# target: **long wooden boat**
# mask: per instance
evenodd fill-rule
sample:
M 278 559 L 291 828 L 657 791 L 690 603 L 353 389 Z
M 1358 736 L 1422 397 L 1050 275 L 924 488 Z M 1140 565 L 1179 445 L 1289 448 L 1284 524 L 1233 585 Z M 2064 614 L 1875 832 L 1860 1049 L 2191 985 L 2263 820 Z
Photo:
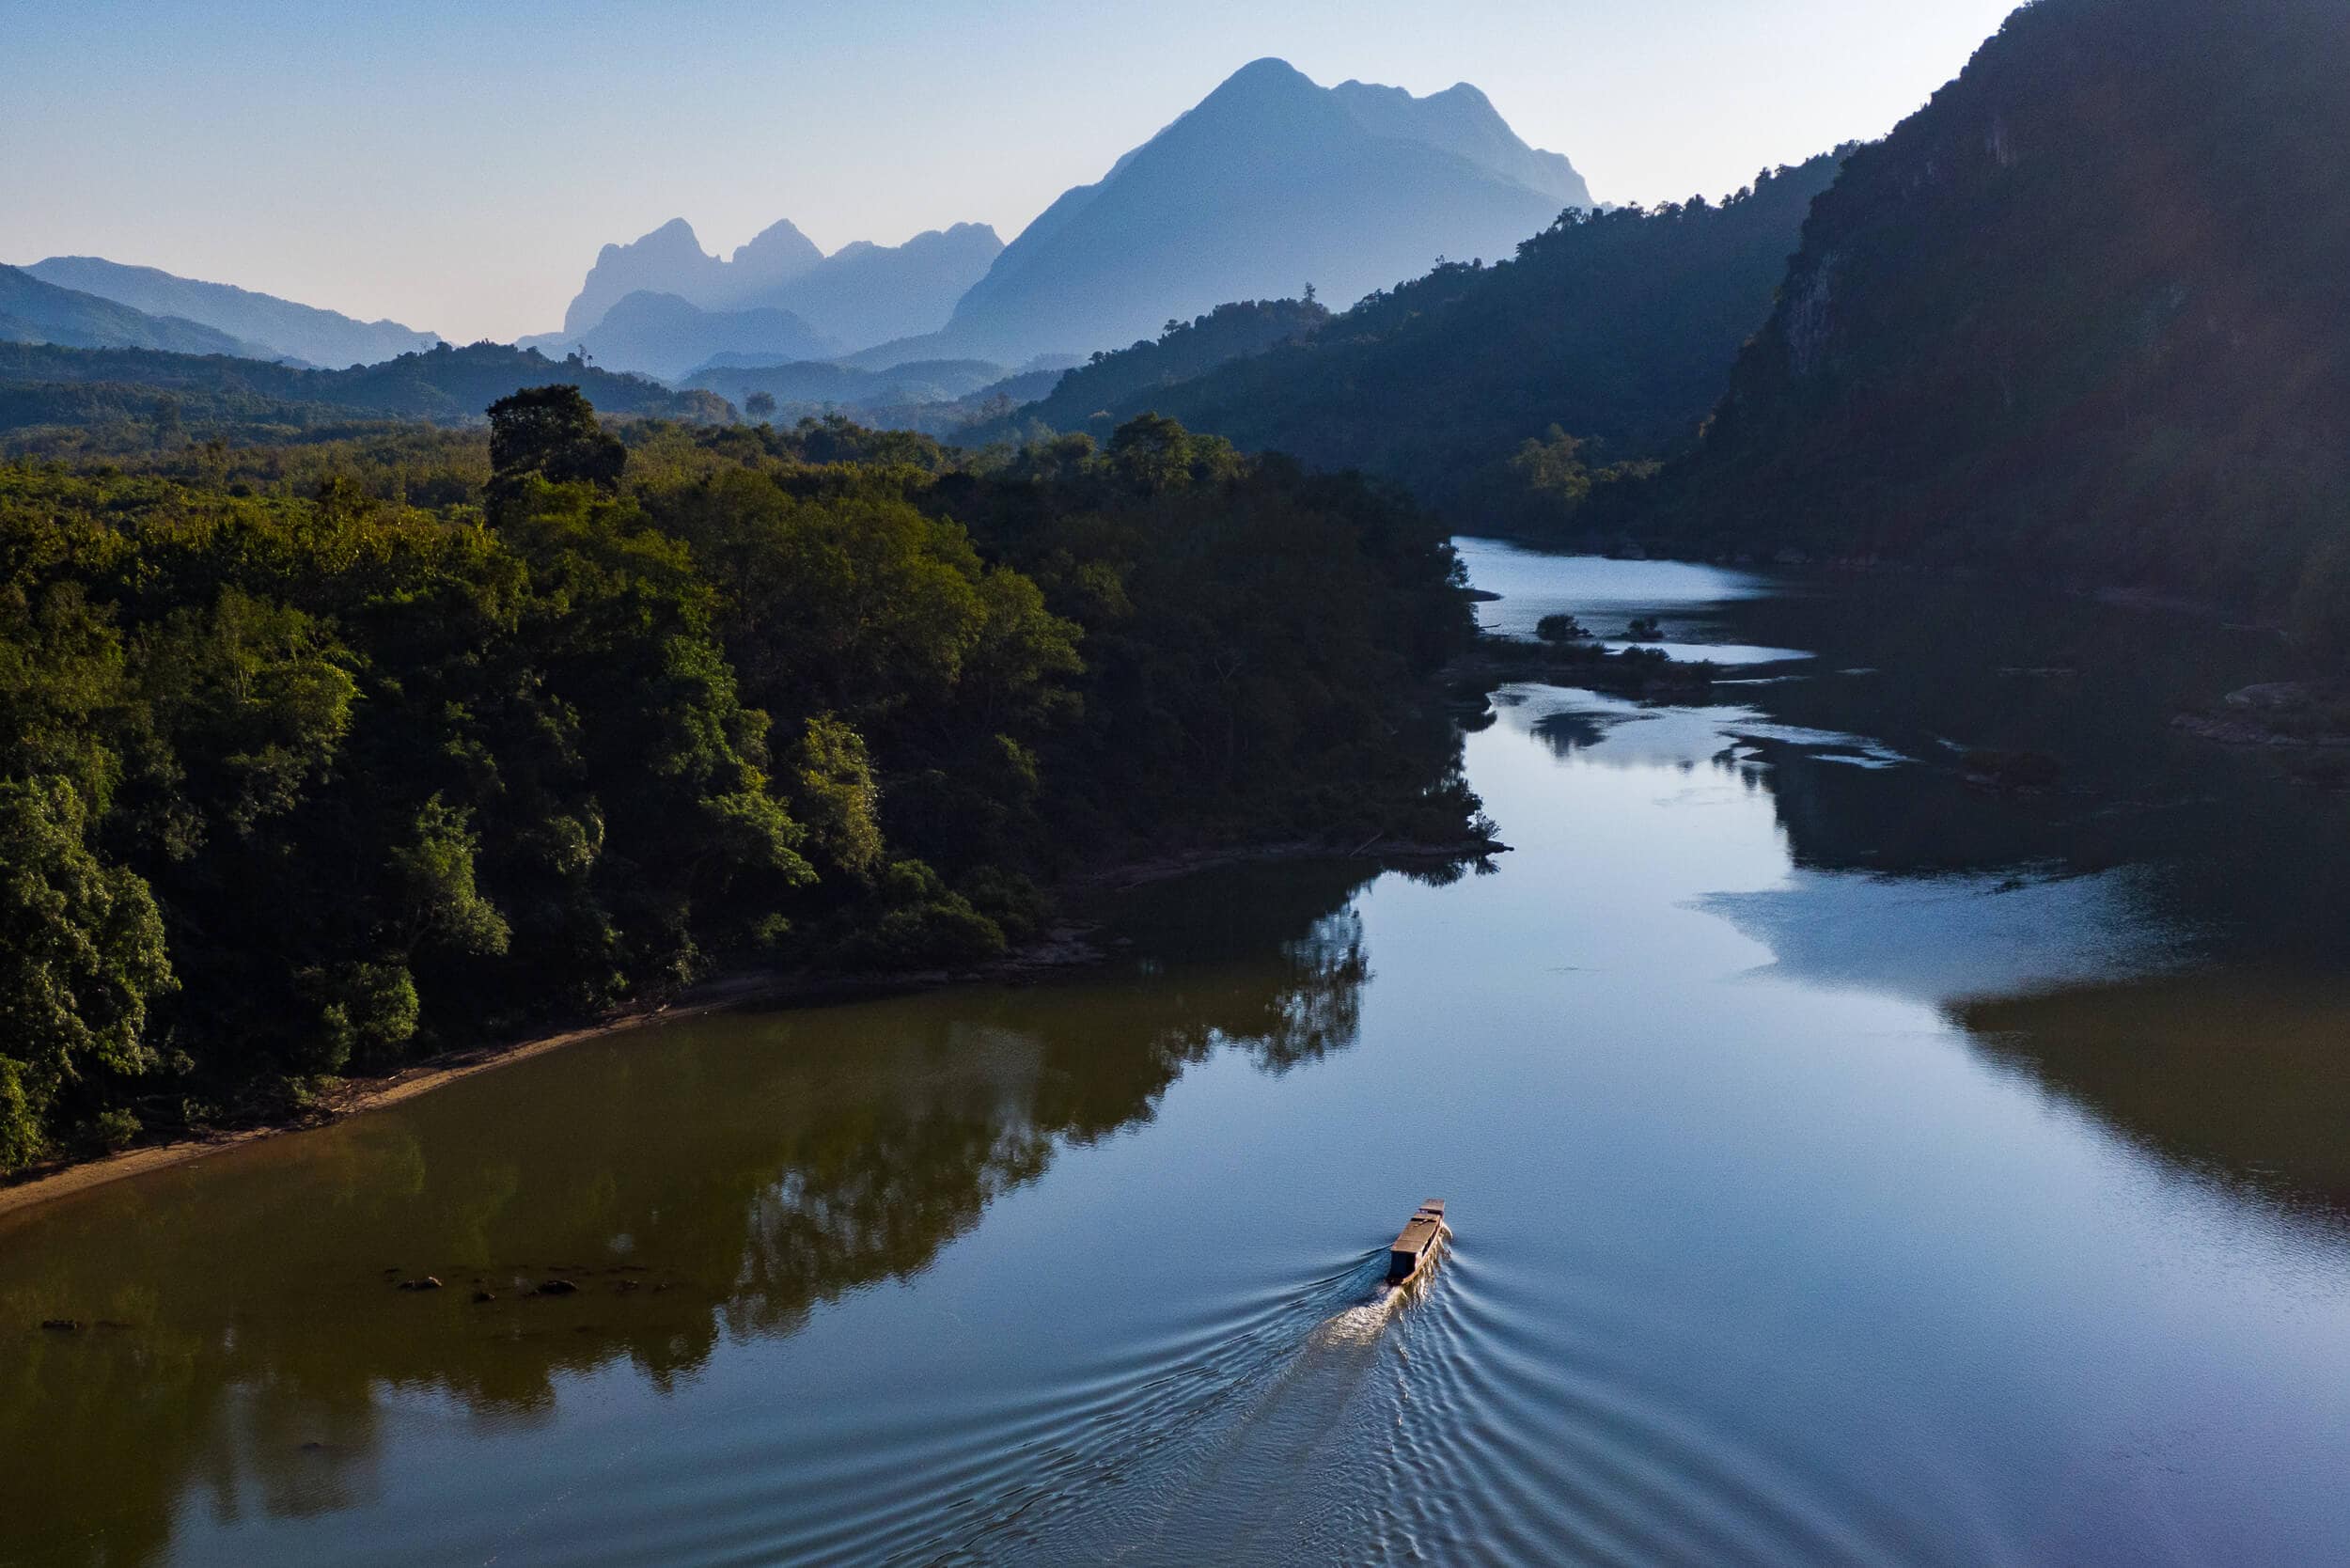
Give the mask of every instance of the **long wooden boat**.
M 1421 1205 L 1391 1246 L 1386 1278 L 1390 1284 L 1404 1284 L 1434 1265 L 1446 1230 L 1444 1200 L 1431 1200 Z

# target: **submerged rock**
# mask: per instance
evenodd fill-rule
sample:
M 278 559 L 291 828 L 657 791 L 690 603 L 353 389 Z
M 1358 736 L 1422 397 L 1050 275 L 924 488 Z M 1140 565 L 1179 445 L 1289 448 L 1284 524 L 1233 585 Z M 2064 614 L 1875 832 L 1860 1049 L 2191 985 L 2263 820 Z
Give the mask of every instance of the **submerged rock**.
M 579 1288 L 577 1284 L 570 1280 L 561 1278 L 552 1278 L 542 1282 L 538 1286 L 535 1294 L 542 1295 L 565 1295 L 576 1293 Z
M 443 1288 L 443 1282 L 436 1277 L 428 1276 L 418 1278 L 400 1281 L 396 1289 L 405 1292 L 436 1291 Z

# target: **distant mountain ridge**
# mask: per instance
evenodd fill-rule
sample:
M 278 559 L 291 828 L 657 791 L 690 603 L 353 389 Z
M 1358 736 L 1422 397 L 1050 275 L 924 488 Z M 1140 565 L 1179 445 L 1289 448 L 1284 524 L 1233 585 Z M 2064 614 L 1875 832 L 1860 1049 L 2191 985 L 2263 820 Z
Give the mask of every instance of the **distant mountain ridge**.
M 1277 58 L 1246 66 L 1151 139 L 1118 158 L 1102 180 L 1064 192 L 1007 247 L 986 225 L 960 224 L 889 248 L 857 243 L 825 257 L 789 222 L 776 224 L 725 260 L 707 252 L 682 217 L 628 243 L 605 245 L 566 313 L 564 333 L 519 340 L 548 347 L 582 340 L 623 297 L 639 290 L 673 295 L 707 311 L 784 308 L 847 346 L 844 362 L 876 371 L 912 359 L 980 358 L 1008 363 L 1121 347 L 1233 299 L 1278 299 L 1310 283 L 1340 306 L 1424 271 L 1440 257 L 1504 256 L 1569 210 L 1595 206 L 1589 185 L 1565 156 L 1526 145 L 1476 87 L 1465 83 L 1425 97 L 1355 80 L 1325 89 Z
M 298 359 L 325 368 L 374 363 L 434 347 L 440 337 L 385 319 L 368 323 L 334 311 L 229 285 L 194 280 L 150 267 L 129 265 L 96 257 L 57 255 L 22 269 L 43 282 L 103 298 L 155 316 L 177 317 L 207 326 L 266 351 L 257 357 Z
M 1338 306 L 1426 271 L 1439 257 L 1503 256 L 1570 209 L 1594 205 L 1588 186 L 1564 157 L 1527 147 L 1477 89 L 1465 84 L 1426 98 L 1355 81 L 1323 89 L 1285 62 L 1268 57 L 1247 65 L 1143 146 L 1121 157 L 1100 183 L 1069 190 L 1015 240 L 963 299 L 935 344 L 900 346 L 1013 359 L 1040 352 L 1113 348 L 1153 336 L 1167 319 L 1188 318 L 1232 300 L 1283 297 L 1309 282 Z
M 844 345 L 817 330 L 796 313 L 770 306 L 708 310 L 675 294 L 640 289 L 613 304 L 599 322 L 577 338 L 593 362 L 610 370 L 649 374 L 674 381 L 717 354 L 729 352 L 766 355 L 784 360 L 822 359 L 838 353 Z
M 82 349 L 142 349 L 191 354 L 212 354 L 266 360 L 274 357 L 268 348 L 239 339 L 208 325 L 180 318 L 155 315 L 97 295 L 46 282 L 24 269 L 0 265 L 0 340 Z
M 704 251 L 691 225 L 681 216 L 626 244 L 606 244 L 565 313 L 564 338 L 584 339 L 626 295 L 640 292 L 673 295 L 705 311 L 785 310 L 804 320 L 814 332 L 854 347 L 930 332 L 945 322 L 958 299 L 986 270 L 1003 247 L 994 230 L 984 224 L 964 224 L 924 232 L 895 247 L 856 241 L 827 257 L 787 220 L 776 222 L 724 260 Z

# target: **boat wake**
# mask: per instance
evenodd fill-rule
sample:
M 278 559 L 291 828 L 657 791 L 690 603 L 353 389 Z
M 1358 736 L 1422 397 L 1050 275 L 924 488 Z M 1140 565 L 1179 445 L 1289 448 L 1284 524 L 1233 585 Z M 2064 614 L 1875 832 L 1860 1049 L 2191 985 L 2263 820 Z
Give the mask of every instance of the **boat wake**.
M 1373 1286 L 1368 1298 L 1344 1308 L 1319 1326 L 1312 1338 L 1313 1344 L 1366 1343 L 1379 1338 L 1397 1313 L 1431 1290 L 1435 1262 L 1450 1250 L 1453 1233 L 1449 1226 L 1440 1229 L 1436 1253 L 1410 1280 L 1398 1284 L 1382 1280 Z

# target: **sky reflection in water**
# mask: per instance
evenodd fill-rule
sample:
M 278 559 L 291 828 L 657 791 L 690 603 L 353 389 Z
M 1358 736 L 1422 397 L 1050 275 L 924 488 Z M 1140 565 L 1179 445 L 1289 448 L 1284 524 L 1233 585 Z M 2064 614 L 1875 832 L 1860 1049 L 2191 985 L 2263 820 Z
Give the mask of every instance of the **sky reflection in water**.
M 2340 823 L 2255 766 L 2175 746 L 2154 695 L 1999 671 L 2107 666 L 2174 678 L 2143 626 L 2048 615 L 2019 623 L 1657 563 L 1565 562 L 1478 546 L 1478 579 L 1512 595 L 1489 616 L 1655 614 L 1706 640 L 1818 652 L 1798 677 L 1684 710 L 1513 687 L 1465 761 L 1517 853 L 1450 886 L 1345 866 L 1253 868 L 1137 891 L 1116 911 L 1131 956 L 1058 986 L 952 992 L 698 1022 L 547 1056 L 378 1115 L 108 1189 L 0 1231 L 0 1563 L 430 1561 L 1950 1563 L 2350 1560 L 2350 1261 L 2345 967 L 2326 944 Z M 1426 1196 L 1452 1200 L 1458 1245 L 1422 1297 L 1361 1332 L 1386 1238 Z M 1953 745 L 2036 746 L 2062 756 L 2064 785 L 2034 799 L 1967 791 Z M 31 1325 L 66 1312 L 133 1326 L 65 1337 Z M 442 1272 L 458 1289 L 402 1295 L 384 1270 Z M 559 1267 L 584 1288 L 557 1300 L 517 1294 Z M 2107 636 L 2154 650 L 2133 664 L 2092 657 Z

